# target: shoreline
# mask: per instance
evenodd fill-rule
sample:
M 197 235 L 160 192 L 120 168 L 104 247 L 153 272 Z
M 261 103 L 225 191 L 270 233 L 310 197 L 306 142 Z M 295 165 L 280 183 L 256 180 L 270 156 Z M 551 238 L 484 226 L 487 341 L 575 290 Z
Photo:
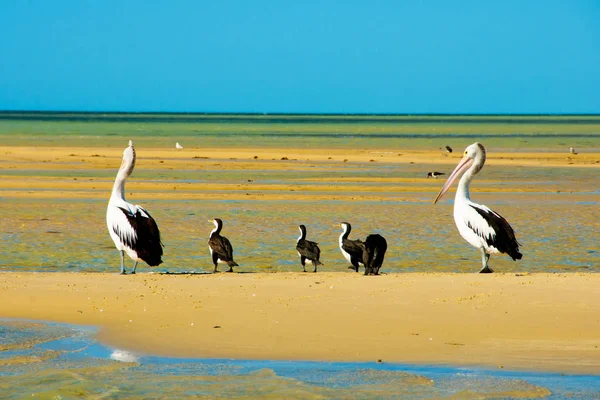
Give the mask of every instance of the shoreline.
M 392 273 L 374 277 L 338 272 L 319 273 L 181 274 L 141 274 L 124 276 L 110 273 L 30 272 L 1 272 L 0 277 L 0 318 L 19 318 L 97 326 L 99 340 L 107 345 L 124 348 L 137 353 L 176 357 L 358 362 L 389 362 L 407 364 L 430 364 L 583 374 L 600 374 L 600 321 L 594 314 L 600 305 L 600 276 L 592 273 L 478 274 L 443 273 Z

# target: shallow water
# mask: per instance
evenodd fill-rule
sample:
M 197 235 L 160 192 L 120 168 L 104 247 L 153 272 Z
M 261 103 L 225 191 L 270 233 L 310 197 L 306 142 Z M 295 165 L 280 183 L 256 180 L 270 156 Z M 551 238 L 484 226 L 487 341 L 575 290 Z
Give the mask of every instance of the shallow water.
M 366 233 L 377 231 L 386 237 L 389 245 L 383 272 L 434 271 L 474 272 L 478 269 L 479 255 L 457 233 L 452 218 L 451 203 L 432 206 L 426 194 L 407 194 L 404 199 L 381 202 L 357 201 L 279 201 L 197 200 L 193 202 L 168 200 L 146 200 L 142 204 L 152 203 L 152 214 L 159 222 L 165 247 L 164 264 L 152 269 L 142 264 L 139 272 L 155 271 L 159 272 L 210 271 L 212 267 L 206 242 L 213 225 L 207 220 L 218 216 L 226 222 L 222 233 L 232 241 L 239 271 L 297 271 L 301 269 L 295 249 L 295 242 L 298 236 L 297 224 L 308 224 L 309 239 L 319 242 L 322 251 L 323 271 L 345 271 L 348 267 L 338 248 L 339 221 L 352 221 L 354 229 L 350 237 L 364 237 Z M 0 235 L 3 245 L 0 270 L 33 271 L 88 271 L 109 272 L 118 270 L 119 256 L 107 234 L 104 220 L 106 202 L 95 200 L 52 200 L 4 200 L 3 205 L 16 211 L 4 220 L 11 222 Z M 584 216 L 597 214 L 598 204 L 574 200 L 575 196 L 558 194 L 546 195 L 513 193 L 500 204 L 497 196 L 480 196 L 489 206 L 498 209 L 512 221 L 521 242 L 524 258 L 518 263 L 503 255 L 492 256 L 491 263 L 498 271 L 599 271 L 600 257 L 597 246 L 598 225 Z
M 435 207 L 430 203 L 443 184 L 443 179 L 423 179 L 427 170 L 451 171 L 447 164 L 434 165 L 349 162 L 308 162 L 292 159 L 282 167 L 273 168 L 270 160 L 246 170 L 247 161 L 220 163 L 207 160 L 203 171 L 193 165 L 182 169 L 170 169 L 156 160 L 144 164 L 144 147 L 172 147 L 175 139 L 200 148 L 212 145 L 255 148 L 258 155 L 263 147 L 285 148 L 312 147 L 331 149 L 358 147 L 380 153 L 385 148 L 395 153 L 405 149 L 437 149 L 443 144 L 450 144 L 458 151 L 476 139 L 485 143 L 489 154 L 500 148 L 515 151 L 555 151 L 573 146 L 583 153 L 600 147 L 600 116 L 544 116 L 522 117 L 488 116 L 236 116 L 100 114 L 0 114 L 0 139 L 5 146 L 59 146 L 72 146 L 75 153 L 94 156 L 96 146 L 124 147 L 126 138 L 135 138 L 140 165 L 128 182 L 128 201 L 145 206 L 159 223 L 165 248 L 164 262 L 155 272 L 212 271 L 206 242 L 213 225 L 206 220 L 218 217 L 225 222 L 223 234 L 231 240 L 240 271 L 298 271 L 301 267 L 294 247 L 299 223 L 308 226 L 308 239 L 319 242 L 325 271 L 348 271 L 337 245 L 342 220 L 353 223 L 351 238 L 362 238 L 375 231 L 385 236 L 389 246 L 382 272 L 431 271 L 476 272 L 480 266 L 480 255 L 458 235 L 452 216 L 452 194 Z M 504 255 L 492 255 L 490 265 L 498 271 L 542 271 L 546 272 L 599 271 L 600 251 L 597 238 L 600 227 L 598 171 L 600 164 L 591 167 L 528 167 L 486 166 L 473 183 L 472 198 L 496 210 L 512 224 L 522 245 L 523 260 L 514 262 Z M 63 189 L 71 198 L 12 198 L 8 190 L 0 193 L 3 223 L 0 228 L 0 271 L 118 271 L 119 258 L 105 227 L 105 211 L 110 189 L 119 161 L 111 168 L 79 168 L 77 163 L 40 163 L 40 168 L 26 169 L 0 162 L 0 175 L 26 181 L 36 178 L 77 180 L 90 185 Z M 168 192 L 185 192 L 185 199 L 171 200 L 154 197 Z M 35 194 L 54 191 L 32 182 L 29 192 Z M 140 183 L 163 184 L 163 189 L 137 189 Z M 213 189 L 187 187 L 209 183 L 218 185 Z M 140 272 L 150 270 L 142 264 Z
M 139 398 L 267 398 L 313 399 L 336 398 L 352 399 L 403 398 L 428 399 L 437 398 L 472 399 L 523 398 L 598 398 L 600 394 L 600 377 L 596 376 L 553 374 L 416 365 L 390 364 L 383 362 L 361 363 L 338 363 L 250 360 L 203 359 L 177 359 L 133 354 L 125 350 L 106 347 L 94 340 L 94 328 L 16 320 L 0 320 L 0 394 L 6 399 L 35 398 L 47 399 L 96 398 L 116 399 Z

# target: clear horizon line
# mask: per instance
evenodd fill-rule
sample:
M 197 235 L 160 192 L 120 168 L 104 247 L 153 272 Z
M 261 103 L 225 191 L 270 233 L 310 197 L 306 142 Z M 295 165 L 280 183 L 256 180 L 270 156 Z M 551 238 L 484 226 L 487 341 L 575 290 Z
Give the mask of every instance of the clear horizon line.
M 6 109 L 0 110 L 0 114 L 9 114 L 13 113 L 28 114 L 127 114 L 150 115 L 168 114 L 175 115 L 240 115 L 259 116 L 263 115 L 280 116 L 381 116 L 600 116 L 600 113 L 560 113 L 556 112 L 540 113 L 478 113 L 469 112 L 451 113 L 420 113 L 416 112 L 402 113 L 396 113 L 340 112 L 240 112 L 218 111 L 125 111 L 103 110 L 86 111 L 80 110 L 27 110 Z

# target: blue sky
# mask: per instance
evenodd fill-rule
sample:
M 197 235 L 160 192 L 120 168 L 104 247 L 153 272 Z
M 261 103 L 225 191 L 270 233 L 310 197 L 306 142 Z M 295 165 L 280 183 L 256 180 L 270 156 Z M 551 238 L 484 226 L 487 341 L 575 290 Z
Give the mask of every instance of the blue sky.
M 1 0 L 0 13 L 0 110 L 25 110 L 237 112 L 388 113 L 600 113 L 600 1 L 505 0 L 491 1 L 317 1 L 256 0 L 252 1 L 53 0 Z

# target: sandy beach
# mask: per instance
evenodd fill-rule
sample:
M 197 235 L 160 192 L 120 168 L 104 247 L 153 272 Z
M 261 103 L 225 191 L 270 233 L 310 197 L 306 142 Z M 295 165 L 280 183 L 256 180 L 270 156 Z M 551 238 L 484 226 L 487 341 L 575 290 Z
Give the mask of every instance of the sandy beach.
M 143 273 L 127 276 L 93 273 L 7 273 L 0 274 L 0 316 L 54 321 L 99 326 L 99 339 L 113 346 L 145 354 L 252 359 L 276 359 L 437 363 L 570 373 L 598 373 L 600 369 L 600 320 L 597 314 L 600 304 L 600 276 L 593 274 L 497 274 L 492 275 L 424 273 L 394 274 L 372 277 L 351 273 L 313 273 L 170 275 Z

